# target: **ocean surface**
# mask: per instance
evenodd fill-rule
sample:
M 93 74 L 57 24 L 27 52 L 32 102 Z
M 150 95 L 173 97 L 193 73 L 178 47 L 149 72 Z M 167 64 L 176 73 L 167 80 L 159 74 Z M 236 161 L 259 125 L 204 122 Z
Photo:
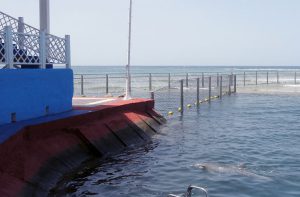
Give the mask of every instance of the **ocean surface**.
M 125 196 L 166 196 L 170 193 L 178 194 L 183 193 L 189 184 L 205 187 L 209 192 L 210 196 L 242 196 L 247 197 L 254 196 L 259 197 L 268 196 L 300 196 L 300 135 L 299 130 L 300 104 L 299 95 L 278 94 L 270 95 L 244 93 L 225 97 L 221 100 L 216 100 L 209 105 L 205 104 L 200 107 L 199 111 L 194 108 L 186 112 L 183 117 L 176 115 L 168 120 L 168 122 L 154 138 L 152 143 L 136 149 L 129 150 L 124 153 L 105 160 L 94 161 L 75 172 L 74 178 L 61 183 L 58 188 L 62 193 L 66 192 L 70 195 Z M 226 170 L 206 170 L 199 168 L 196 164 L 216 165 Z M 238 166 L 243 166 L 242 170 Z
M 300 105 L 299 92 L 294 92 L 295 87 L 299 90 L 299 85 L 293 85 L 291 92 L 277 90 L 285 90 L 285 85 L 278 88 L 274 85 L 272 89 L 278 91 L 257 91 L 258 86 L 255 91 L 251 90 L 242 91 L 244 87 L 239 87 L 238 92 L 229 96 L 213 100 L 211 104 L 203 103 L 198 110 L 195 106 L 185 111 L 182 117 L 176 110 L 173 116 L 168 116 L 167 124 L 162 127 L 160 133 L 156 135 L 151 143 L 138 147 L 132 147 L 121 154 L 105 159 L 95 159 L 84 164 L 70 176 L 63 178 L 55 189 L 56 195 L 83 196 L 114 196 L 147 197 L 166 196 L 171 193 L 179 195 L 184 193 L 187 187 L 191 184 L 206 188 L 212 197 L 236 196 L 243 197 L 263 197 L 300 196 Z M 171 98 L 165 97 L 167 102 Z M 178 107 L 176 102 L 173 107 Z M 203 196 L 199 192 L 198 196 Z

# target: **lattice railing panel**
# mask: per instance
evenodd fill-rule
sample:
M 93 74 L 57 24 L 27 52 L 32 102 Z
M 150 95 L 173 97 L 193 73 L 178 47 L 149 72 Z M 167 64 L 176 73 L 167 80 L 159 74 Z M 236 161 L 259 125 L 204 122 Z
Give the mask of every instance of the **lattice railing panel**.
M 66 40 L 62 38 L 57 37 L 52 35 L 48 35 L 47 38 L 48 50 L 47 61 L 48 61 L 55 64 L 64 64 L 66 61 Z
M 0 63 L 4 63 L 5 61 L 5 52 L 4 37 L 5 35 L 3 31 L 0 31 Z
M 16 33 L 12 33 L 12 38 L 14 46 L 14 64 L 38 64 L 40 63 L 39 58 L 40 53 L 39 36 L 35 35 L 29 35 Z

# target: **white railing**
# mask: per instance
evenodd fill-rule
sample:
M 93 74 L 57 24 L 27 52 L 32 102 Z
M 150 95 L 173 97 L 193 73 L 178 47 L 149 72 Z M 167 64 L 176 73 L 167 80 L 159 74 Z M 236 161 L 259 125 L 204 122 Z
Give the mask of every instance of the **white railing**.
M 43 32 L 35 28 L 24 23 L 23 19 L 21 17 L 19 20 L 12 17 L 0 11 L 0 64 L 6 64 L 5 68 L 12 68 L 25 65 L 37 65 L 41 68 L 46 68 L 46 64 L 65 64 L 67 68 L 70 68 L 71 63 L 70 46 L 70 36 L 66 35 L 64 39 L 50 34 L 46 34 Z

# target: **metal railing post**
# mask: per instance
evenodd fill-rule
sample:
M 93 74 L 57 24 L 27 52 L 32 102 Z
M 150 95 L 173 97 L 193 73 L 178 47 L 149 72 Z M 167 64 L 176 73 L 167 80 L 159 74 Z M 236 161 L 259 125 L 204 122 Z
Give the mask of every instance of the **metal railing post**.
M 168 87 L 170 90 L 171 86 L 171 74 L 169 72 L 168 77 Z
M 267 84 L 269 84 L 269 72 L 267 72 Z
M 211 76 L 209 76 L 209 96 L 208 101 L 210 104 L 211 100 Z
M 13 67 L 14 57 L 13 53 L 13 49 L 12 28 L 11 26 L 6 26 L 5 29 L 5 39 L 4 37 L 5 41 L 5 58 L 6 66 L 8 69 L 12 69 Z
M 197 97 L 196 104 L 198 108 L 199 106 L 200 102 L 199 104 L 200 100 L 200 80 L 201 79 L 197 78 Z
M 109 92 L 109 76 L 110 75 L 106 74 L 106 94 L 110 93 Z
M 222 74 L 220 77 L 220 88 L 219 97 L 221 100 L 222 96 L 222 82 L 223 84 L 222 79 Z
M 153 101 L 155 98 L 154 91 L 152 91 L 150 92 L 151 98 Z
M 184 101 L 183 86 L 183 80 L 180 80 L 180 104 L 181 112 L 180 110 L 181 114 L 183 114 L 184 106 Z
M 66 35 L 65 38 L 65 50 L 66 64 L 66 68 L 71 68 L 71 46 L 70 35 Z
M 202 88 L 204 88 L 204 73 L 202 73 Z
M 246 72 L 244 72 L 244 76 L 243 83 L 245 87 L 246 85 Z
M 234 93 L 236 93 L 237 87 L 236 79 L 236 75 L 234 75 Z
M 228 84 L 228 94 L 231 95 L 231 76 L 233 75 L 229 75 Z
M 258 83 L 258 74 L 256 70 L 256 86 Z
M 84 93 L 84 78 L 82 74 L 81 76 L 81 94 L 83 97 Z
M 186 87 L 190 86 L 189 85 L 189 76 L 187 72 L 186 74 Z
M 279 84 L 279 72 L 277 70 L 277 84 Z
M 46 67 L 46 55 L 47 57 L 46 52 L 46 33 L 44 31 L 40 31 L 39 44 L 39 51 L 40 49 L 39 53 L 40 52 L 39 56 L 40 62 L 39 61 L 40 65 L 40 68 L 45 69 Z
M 153 90 L 152 89 L 152 75 L 153 74 L 149 73 L 149 91 Z

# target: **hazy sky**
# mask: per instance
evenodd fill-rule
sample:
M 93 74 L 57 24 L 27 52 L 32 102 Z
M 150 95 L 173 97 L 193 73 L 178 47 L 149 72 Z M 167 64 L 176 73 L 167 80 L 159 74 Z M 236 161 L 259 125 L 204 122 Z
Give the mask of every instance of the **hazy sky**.
M 300 15 L 300 0 L 133 0 L 134 4 L 133 21 L 132 61 L 133 65 L 300 65 L 300 27 L 299 23 Z M 51 8 L 51 33 L 60 36 L 71 34 L 72 50 L 72 65 L 125 65 L 127 56 L 128 14 L 129 0 L 50 0 Z M 39 0 L 1 0 L 1 10 L 15 17 L 23 16 L 28 24 L 39 27 Z

